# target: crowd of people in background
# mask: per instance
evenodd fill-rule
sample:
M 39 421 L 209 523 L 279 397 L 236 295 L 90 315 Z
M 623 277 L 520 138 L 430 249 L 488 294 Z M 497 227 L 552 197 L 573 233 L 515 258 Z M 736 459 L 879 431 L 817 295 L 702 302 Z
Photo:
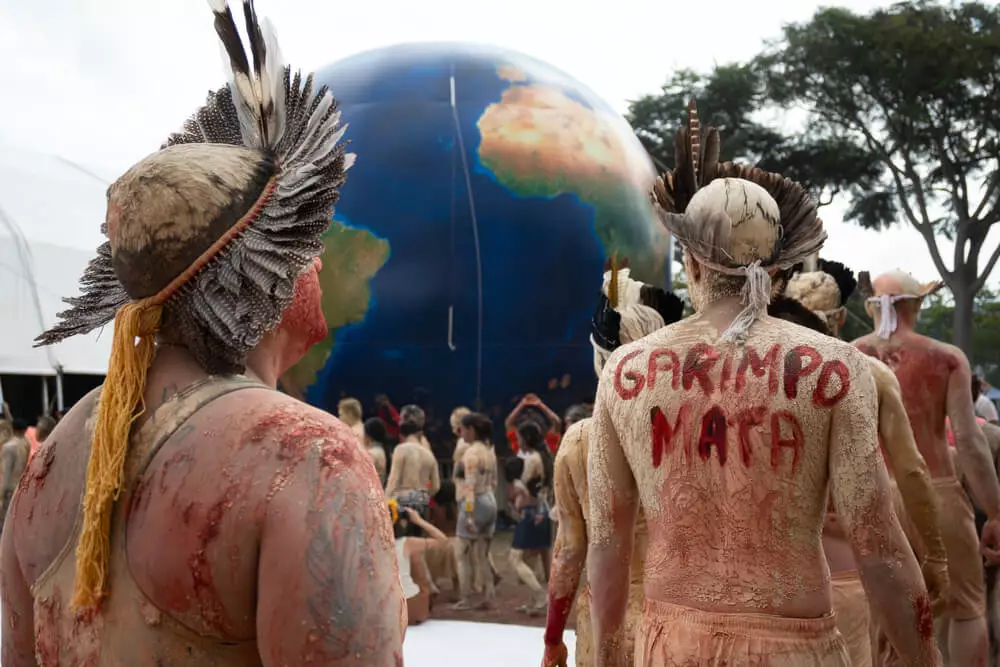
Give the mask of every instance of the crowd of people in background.
M 496 447 L 493 419 L 463 406 L 455 408 L 449 418 L 449 435 L 432 443 L 427 434 L 427 416 L 421 407 L 409 404 L 398 410 L 386 396 L 376 398 L 376 415 L 365 419 L 361 401 L 352 397 L 342 398 L 337 407 L 338 415 L 361 440 L 384 486 L 392 514 L 400 572 L 411 624 L 424 622 L 441 594 L 440 581 L 450 582 L 456 599 L 451 608 L 456 611 L 496 609 L 495 585 L 502 579 L 491 552 L 497 526 L 514 529 L 507 558 L 511 569 L 530 595 L 517 610 L 533 617 L 545 615 L 556 511 L 553 487 L 554 457 L 565 429 L 590 415 L 590 405 L 573 405 L 562 418 L 536 395 L 529 392 L 518 401 L 502 424 L 506 442 Z

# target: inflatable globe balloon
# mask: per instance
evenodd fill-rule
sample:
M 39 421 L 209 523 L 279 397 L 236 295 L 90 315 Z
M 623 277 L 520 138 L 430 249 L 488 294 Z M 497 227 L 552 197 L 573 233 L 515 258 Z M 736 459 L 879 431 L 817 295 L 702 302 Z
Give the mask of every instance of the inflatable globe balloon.
M 627 256 L 635 278 L 661 285 L 667 282 L 669 239 L 654 216 L 647 194 L 655 175 L 649 159 L 624 119 L 583 85 L 550 66 L 521 54 L 497 48 L 457 44 L 408 44 L 361 53 L 320 70 L 315 78 L 332 89 L 348 126 L 346 136 L 359 158 L 349 173 L 327 238 L 321 277 L 330 336 L 282 379 L 282 388 L 332 412 L 343 396 L 359 397 L 369 416 L 380 393 L 398 406 L 417 402 L 441 425 L 455 406 L 465 405 L 501 419 L 522 394 L 533 391 L 554 409 L 592 400 L 596 384 L 588 328 L 597 300 L 606 258 Z

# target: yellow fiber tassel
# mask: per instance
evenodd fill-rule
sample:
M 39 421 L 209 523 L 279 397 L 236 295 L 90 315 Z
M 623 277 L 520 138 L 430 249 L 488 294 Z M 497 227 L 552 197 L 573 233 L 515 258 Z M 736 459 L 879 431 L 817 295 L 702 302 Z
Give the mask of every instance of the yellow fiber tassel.
M 75 609 L 96 608 L 107 592 L 110 554 L 110 526 L 114 501 L 118 498 L 122 482 L 131 426 L 143 410 L 142 404 L 147 372 L 155 354 L 154 336 L 161 324 L 162 305 L 141 301 L 125 304 L 115 316 L 113 342 L 108 371 L 101 393 L 90 458 L 87 470 L 82 525 L 76 552 L 76 574 L 72 604 Z

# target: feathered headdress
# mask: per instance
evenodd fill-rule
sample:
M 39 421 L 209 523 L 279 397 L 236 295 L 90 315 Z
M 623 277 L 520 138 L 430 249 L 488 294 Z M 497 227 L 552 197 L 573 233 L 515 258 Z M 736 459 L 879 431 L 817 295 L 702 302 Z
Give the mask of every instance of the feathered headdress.
M 750 325 L 763 314 L 770 299 L 770 276 L 778 270 L 788 269 L 819 250 L 826 238 L 814 201 L 802 186 L 778 174 L 731 162 L 719 163 L 720 143 L 717 128 L 700 126 L 695 103 L 693 99 L 689 105 L 687 126 L 678 130 L 675 141 L 675 170 L 666 173 L 654 183 L 651 196 L 662 223 L 695 258 L 709 269 L 730 275 L 746 275 L 743 297 L 745 307 L 722 336 L 730 341 L 745 338 Z
M 845 304 L 857 288 L 858 282 L 855 278 L 853 271 L 844 264 L 839 262 L 820 259 L 818 268 L 821 271 L 833 277 L 837 284 L 840 297 L 840 305 Z
M 627 258 L 623 258 L 620 269 L 618 265 L 617 254 L 605 262 L 604 282 L 591 325 L 591 344 L 610 354 L 621 345 L 621 312 L 628 308 L 638 305 L 645 306 L 657 312 L 666 326 L 682 319 L 684 305 L 679 297 L 658 287 L 630 279 Z
M 242 1 L 250 49 L 248 56 L 226 1 L 209 0 L 230 75 L 229 85 L 209 95 L 207 101 L 162 148 L 130 169 L 109 190 L 107 219 L 102 230 L 108 237 L 81 277 L 83 295 L 66 300 L 71 307 L 59 315 L 61 322 L 38 338 L 38 345 L 51 344 L 115 321 L 114 339 L 107 377 L 102 389 L 87 472 L 82 528 L 77 549 L 74 607 L 95 607 L 108 590 L 109 520 L 121 484 L 131 425 L 141 412 L 146 373 L 155 353 L 154 338 L 165 319 L 209 373 L 241 372 L 246 354 L 277 324 L 293 299 L 295 282 L 322 252 L 322 237 L 330 225 L 333 205 L 355 156 L 343 152 L 343 129 L 333 97 L 325 87 L 313 92 L 312 74 L 304 78 L 283 65 L 272 25 L 259 22 L 251 0 Z

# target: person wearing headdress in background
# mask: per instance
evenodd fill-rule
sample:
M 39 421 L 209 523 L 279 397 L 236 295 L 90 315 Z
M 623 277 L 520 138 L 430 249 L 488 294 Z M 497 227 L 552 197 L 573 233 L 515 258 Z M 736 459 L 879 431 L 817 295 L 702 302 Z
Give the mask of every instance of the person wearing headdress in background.
M 588 543 L 589 503 L 587 481 L 587 469 L 589 416 L 576 421 L 567 429 L 556 457 L 554 475 L 556 501 L 560 515 L 548 588 L 548 613 L 544 637 L 545 649 L 541 667 L 567 667 L 567 650 L 563 642 L 563 636 L 574 597 L 576 606 L 576 641 L 575 664 L 579 667 L 590 667 L 594 664 L 589 585 L 583 577 Z M 628 268 L 618 269 L 616 257 L 612 259 L 606 270 L 591 328 L 591 339 L 595 371 L 599 377 L 609 356 L 622 344 L 630 343 L 682 318 L 683 302 L 675 295 L 631 279 Z M 643 598 L 643 574 L 646 534 L 644 517 L 640 514 L 636 526 L 636 541 L 631 567 L 623 652 L 625 663 L 631 665 L 634 659 L 633 644 L 634 633 L 641 616 Z
M 868 357 L 878 394 L 878 431 L 881 448 L 891 478 L 894 506 L 904 531 L 920 563 L 930 598 L 935 609 L 941 608 L 947 601 L 949 582 L 946 553 L 939 528 L 939 509 L 928 468 L 916 445 L 896 378 L 890 369 L 874 357 Z M 870 610 L 857 570 L 857 562 L 833 509 L 829 507 L 823 537 L 823 546 L 832 574 L 833 605 L 838 629 L 845 638 L 853 665 L 860 667 L 873 664 L 873 650 L 877 665 L 893 664 L 895 658 L 891 645 L 876 623 L 870 623 Z M 858 286 L 853 271 L 841 263 L 820 259 L 818 270 L 797 273 L 788 281 L 784 294 L 773 301 L 769 308 L 771 314 L 838 338 L 847 316 L 846 303 Z M 796 308 L 803 310 L 812 322 L 793 314 Z
M 601 374 L 589 436 L 588 485 L 591 518 L 588 563 L 597 666 L 623 665 L 622 645 L 636 511 L 641 502 L 649 532 L 644 575 L 646 602 L 635 640 L 635 666 L 648 667 L 685 664 L 741 666 L 839 666 L 851 664 L 831 611 L 829 576 L 820 540 L 828 487 L 856 556 L 865 590 L 903 657 L 913 666 L 941 664 L 932 636 L 930 602 L 917 564 L 892 513 L 890 483 L 878 456 L 876 387 L 867 360 L 850 345 L 767 315 L 773 277 L 818 252 L 826 237 L 814 203 L 803 187 L 777 174 L 719 160 L 719 134 L 715 128 L 701 128 L 692 101 L 687 125 L 676 133 L 676 167 L 655 182 L 652 195 L 660 219 L 684 249 L 685 270 L 695 315 L 614 351 Z
M 949 659 L 958 665 L 973 665 L 987 654 L 988 646 L 982 554 L 992 563 L 1000 562 L 1000 486 L 986 439 L 977 424 L 970 394 L 971 370 L 967 359 L 960 349 L 915 333 L 917 318 L 923 299 L 941 289 L 943 282 L 920 283 L 911 275 L 898 269 L 881 275 L 872 282 L 866 271 L 859 274 L 859 286 L 877 330 L 853 342 L 863 352 L 884 362 L 895 372 L 916 443 L 929 468 L 941 510 L 941 531 L 947 555 L 951 591 L 944 615 Z M 971 491 L 988 518 L 982 530 L 981 540 L 977 537 L 972 503 L 956 477 L 956 470 L 947 443 L 946 416 L 954 430 L 957 453 Z
M 250 664 L 401 665 L 406 609 L 399 581 L 390 519 L 375 471 L 354 434 L 341 420 L 276 391 L 277 379 L 329 333 L 322 311 L 318 261 L 339 191 L 354 157 L 344 152 L 343 128 L 332 93 L 284 66 L 271 24 L 259 22 L 251 0 L 243 2 L 249 54 L 225 0 L 209 0 L 231 78 L 160 149 L 136 164 L 109 187 L 104 242 L 82 276 L 83 292 L 38 343 L 49 344 L 115 322 L 106 382 L 75 405 L 32 459 L 18 489 L 0 551 L 3 587 L 3 665 L 245 665 Z

